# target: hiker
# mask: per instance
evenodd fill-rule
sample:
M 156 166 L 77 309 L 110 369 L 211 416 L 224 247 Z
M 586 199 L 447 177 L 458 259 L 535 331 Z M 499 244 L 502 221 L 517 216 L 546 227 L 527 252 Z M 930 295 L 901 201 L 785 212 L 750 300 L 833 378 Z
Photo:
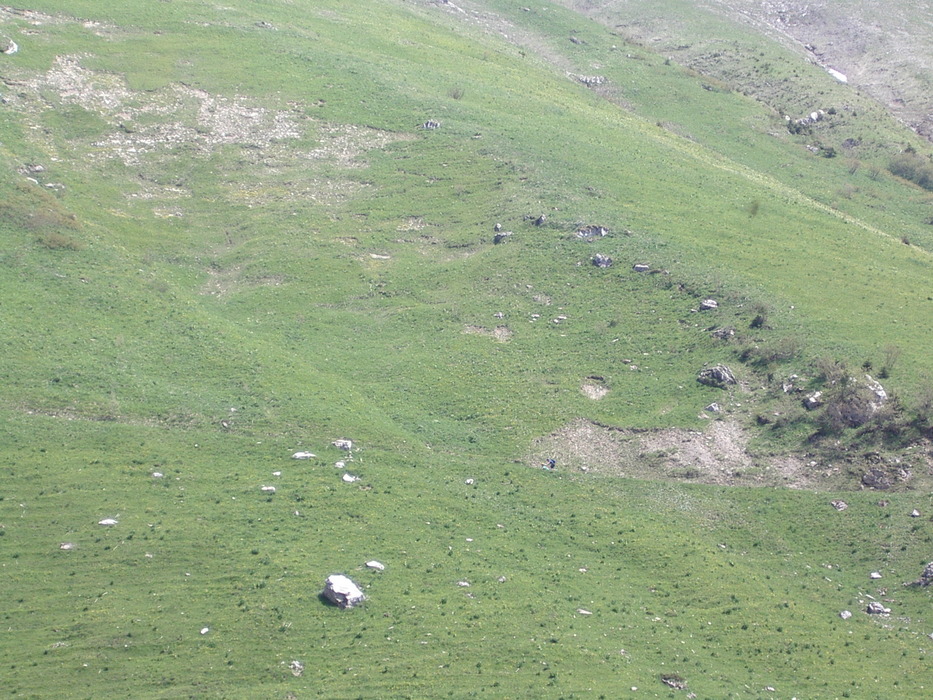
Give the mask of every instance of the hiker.
M 547 462 L 541 467 L 544 469 L 552 470 L 556 468 L 556 463 L 555 459 L 552 458 L 547 460 Z

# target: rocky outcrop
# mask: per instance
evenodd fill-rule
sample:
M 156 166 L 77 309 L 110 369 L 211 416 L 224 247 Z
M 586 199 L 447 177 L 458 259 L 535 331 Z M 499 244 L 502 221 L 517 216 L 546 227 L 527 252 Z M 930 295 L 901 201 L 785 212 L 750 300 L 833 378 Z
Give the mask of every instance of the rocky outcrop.
M 724 365 L 717 365 L 710 368 L 706 368 L 700 371 L 696 380 L 705 385 L 720 388 L 724 388 L 730 385 L 734 385 L 737 383 L 734 375 L 728 367 Z
M 933 561 L 932 561 L 926 565 L 919 579 L 918 579 L 908 585 L 926 587 L 933 584 Z

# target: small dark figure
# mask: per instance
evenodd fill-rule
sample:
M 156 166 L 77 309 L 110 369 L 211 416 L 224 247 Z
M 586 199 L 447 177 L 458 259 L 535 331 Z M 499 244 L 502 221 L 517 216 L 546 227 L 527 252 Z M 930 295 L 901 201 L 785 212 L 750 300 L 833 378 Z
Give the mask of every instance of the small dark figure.
M 553 459 L 548 459 L 544 465 L 542 465 L 542 468 L 546 469 L 551 470 L 555 469 L 556 465 L 556 461 L 552 458 Z

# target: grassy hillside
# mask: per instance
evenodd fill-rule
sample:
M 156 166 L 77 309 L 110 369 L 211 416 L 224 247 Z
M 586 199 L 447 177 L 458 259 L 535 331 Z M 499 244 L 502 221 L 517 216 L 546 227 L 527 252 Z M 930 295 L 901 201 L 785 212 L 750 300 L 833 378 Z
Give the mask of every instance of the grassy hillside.
M 0 124 L 0 278 L 2 285 L 0 544 L 5 677 L 13 697 L 464 697 L 675 696 L 679 677 L 698 697 L 920 696 L 928 644 L 930 591 L 905 587 L 931 558 L 925 404 L 932 301 L 926 195 L 907 182 L 810 151 L 767 104 L 703 78 L 557 4 L 525 9 L 511 3 L 127 3 L 38 2 L 26 10 L 0 9 L 0 29 L 19 49 L 0 58 L 5 119 Z M 826 422 L 780 388 L 786 378 L 833 395 L 831 360 L 847 364 L 835 379 L 883 368 L 896 407 L 868 425 L 807 442 Z M 702 478 L 671 449 L 638 441 L 662 434 L 707 443 L 718 425 L 753 440 L 736 467 L 717 465 Z M 865 450 L 899 482 L 893 493 L 845 492 L 846 510 L 832 508 L 838 494 L 769 488 L 786 483 L 853 488 L 865 470 Z M 361 609 L 341 612 L 318 599 L 326 575 L 351 574 L 370 596 Z M 699 384 L 698 371 L 721 362 L 733 367 L 740 384 L 724 391 Z M 585 225 L 604 226 L 609 234 L 587 242 L 576 234 Z M 863 614 L 871 599 L 886 601 L 889 618 Z M 839 120 L 840 129 L 861 129 L 860 107 Z M 355 441 L 349 454 L 331 445 L 339 437 Z M 591 264 L 597 252 L 615 261 L 606 269 Z M 298 449 L 316 453 L 309 462 L 288 459 Z M 494 245 L 494 223 L 513 235 Z M 596 74 L 607 80 L 589 88 L 579 78 Z M 556 473 L 535 468 L 554 455 Z

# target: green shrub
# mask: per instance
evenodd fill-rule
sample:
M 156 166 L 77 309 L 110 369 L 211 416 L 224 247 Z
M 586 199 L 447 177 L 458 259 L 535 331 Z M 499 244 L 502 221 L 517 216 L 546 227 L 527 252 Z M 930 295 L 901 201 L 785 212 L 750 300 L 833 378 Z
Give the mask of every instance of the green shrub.
M 888 167 L 889 172 L 911 182 L 927 190 L 933 191 L 933 165 L 930 160 L 912 151 L 905 151 L 892 159 Z

